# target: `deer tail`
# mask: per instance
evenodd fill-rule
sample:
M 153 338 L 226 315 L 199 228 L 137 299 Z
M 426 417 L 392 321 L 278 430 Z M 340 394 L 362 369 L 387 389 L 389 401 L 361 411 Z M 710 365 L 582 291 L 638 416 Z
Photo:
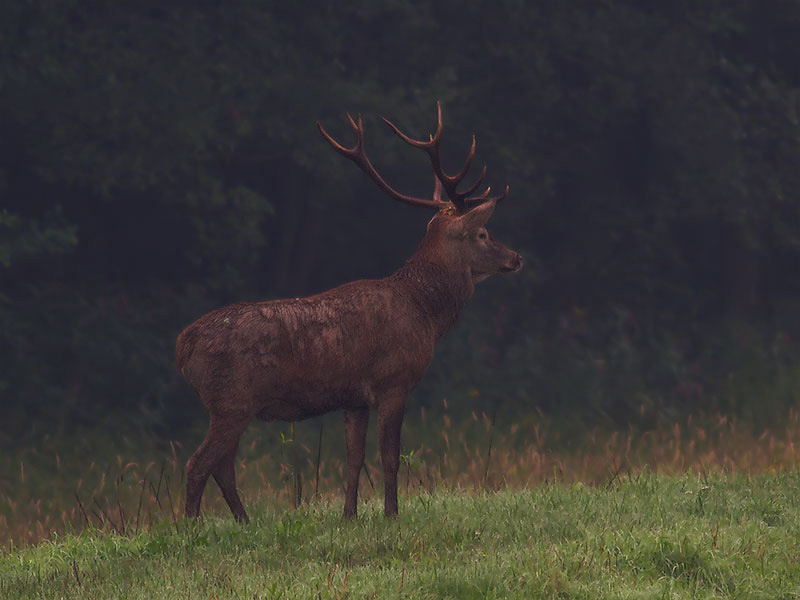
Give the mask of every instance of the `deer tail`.
M 196 337 L 193 332 L 186 328 L 178 337 L 176 343 L 176 369 L 185 377 L 187 377 L 186 367 L 196 345 Z

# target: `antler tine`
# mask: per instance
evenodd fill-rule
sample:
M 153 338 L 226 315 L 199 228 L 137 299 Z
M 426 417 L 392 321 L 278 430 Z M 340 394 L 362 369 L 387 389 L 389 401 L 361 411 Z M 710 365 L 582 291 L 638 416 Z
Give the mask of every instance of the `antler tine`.
M 363 125 L 361 115 L 358 116 L 357 123 L 348 112 L 347 117 L 350 124 L 356 133 L 356 143 L 351 149 L 343 146 L 327 133 L 319 121 L 316 124 L 320 132 L 328 143 L 338 152 L 355 163 L 383 190 L 396 200 L 415 206 L 420 206 L 440 210 L 451 205 L 437 198 L 431 200 L 413 197 L 399 193 L 390 186 L 386 182 L 372 165 L 365 153 L 363 147 Z
M 446 176 L 447 178 L 452 180 L 457 183 L 461 181 L 465 177 L 468 172 L 474 158 L 476 150 L 476 137 L 474 133 L 472 136 L 472 143 L 467 157 L 464 165 L 459 173 L 453 176 Z
M 438 146 L 441 136 L 443 128 L 441 108 L 440 103 L 437 101 L 437 111 L 438 115 L 437 128 L 434 134 L 431 134 L 428 141 L 414 139 L 404 133 L 391 121 L 383 116 L 382 119 L 394 132 L 399 137 L 404 141 L 414 147 L 425 149 L 430 154 L 432 159 L 431 149 L 435 149 L 438 159 Z
M 503 192 L 503 193 L 489 198 L 489 194 L 491 190 L 491 186 L 487 187 L 487 188 L 481 195 L 474 197 L 470 197 L 465 199 L 465 204 L 480 204 L 492 201 L 499 202 L 506 198 L 508 194 L 509 190 L 508 184 Z
M 319 121 L 316 124 L 320 132 L 329 144 L 339 153 L 349 158 L 359 147 L 359 140 L 357 139 L 356 145 L 351 149 L 346 148 L 340 144 L 331 136 L 326 132 Z M 350 118 L 351 123 L 358 133 L 358 138 L 360 138 L 360 133 L 349 114 L 348 113 L 348 118 Z
M 458 195 L 463 198 L 467 198 L 471 194 L 478 188 L 485 177 L 487 172 L 487 168 L 488 167 L 484 166 L 478 178 L 468 189 Z

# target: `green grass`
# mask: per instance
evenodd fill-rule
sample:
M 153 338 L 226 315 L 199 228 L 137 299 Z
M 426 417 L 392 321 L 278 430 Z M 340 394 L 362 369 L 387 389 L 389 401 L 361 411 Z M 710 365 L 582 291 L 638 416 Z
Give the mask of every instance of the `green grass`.
M 201 523 L 165 520 L 135 534 L 88 530 L 0 555 L 0 598 L 145 598 L 149 600 L 189 598 L 721 598 L 798 598 L 800 589 L 800 470 L 754 475 L 717 473 L 712 475 L 642 473 L 616 479 L 604 486 L 545 482 L 522 490 L 502 489 L 496 492 L 437 488 L 432 494 L 422 490 L 402 497 L 400 518 L 388 520 L 382 516 L 379 496 L 368 501 L 355 523 L 340 520 L 341 501 L 314 501 L 293 512 L 266 501 L 251 507 L 252 523 L 241 528 L 228 518 L 211 517 Z

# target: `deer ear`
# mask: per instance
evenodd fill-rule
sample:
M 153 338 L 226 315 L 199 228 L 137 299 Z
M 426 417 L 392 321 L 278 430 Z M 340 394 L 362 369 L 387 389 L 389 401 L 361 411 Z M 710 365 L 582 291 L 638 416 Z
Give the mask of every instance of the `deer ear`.
M 481 227 L 484 227 L 492 215 L 496 205 L 496 201 L 491 200 L 477 206 L 469 211 L 458 219 L 459 223 L 459 229 L 463 232 L 474 230 Z

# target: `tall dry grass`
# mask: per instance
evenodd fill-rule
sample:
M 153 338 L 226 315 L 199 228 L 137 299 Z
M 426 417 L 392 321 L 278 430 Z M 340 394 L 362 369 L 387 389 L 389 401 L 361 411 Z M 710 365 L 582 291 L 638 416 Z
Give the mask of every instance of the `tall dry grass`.
M 632 476 L 644 469 L 669 473 L 724 471 L 752 472 L 800 468 L 800 413 L 792 409 L 782 425 L 762 432 L 719 414 L 696 417 L 648 431 L 611 431 L 597 427 L 565 439 L 544 416 L 508 425 L 497 424 L 486 414 L 472 414 L 470 419 L 455 422 L 445 413 L 432 418 L 423 411 L 406 432 L 398 485 L 403 493 L 433 493 L 438 487 L 495 490 L 502 487 L 521 488 L 554 481 L 609 485 L 619 477 Z M 62 460 L 63 446 L 53 441 L 6 458 L 0 477 L 0 548 L 36 543 L 68 531 L 78 532 L 90 528 L 131 534 L 159 523 L 179 524 L 184 498 L 184 464 L 193 449 L 171 441 L 165 453 L 144 452 L 139 456 L 74 454 Z M 260 503 L 275 503 L 288 509 L 300 502 L 340 502 L 344 482 L 343 443 L 340 431 L 325 438 L 312 427 L 302 436 L 282 435 L 278 441 L 253 434 L 245 437 L 239 451 L 237 475 L 244 502 L 252 510 Z M 382 493 L 380 462 L 376 451 L 370 451 L 359 491 L 363 499 Z M 204 514 L 230 515 L 214 482 L 209 482 L 204 499 Z

